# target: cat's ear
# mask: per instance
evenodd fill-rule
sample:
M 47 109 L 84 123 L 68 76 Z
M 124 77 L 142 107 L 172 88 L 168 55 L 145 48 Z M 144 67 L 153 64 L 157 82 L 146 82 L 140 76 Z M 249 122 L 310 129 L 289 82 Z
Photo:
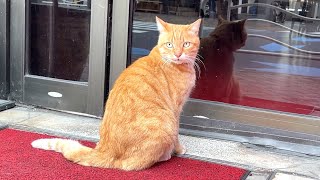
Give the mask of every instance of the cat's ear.
M 156 16 L 156 21 L 158 29 L 159 32 L 162 33 L 167 31 L 167 23 L 161 19 Z
M 197 35 L 199 34 L 199 31 L 201 23 L 201 19 L 198 19 L 198 20 L 189 25 L 189 30 L 193 33 Z
M 244 20 L 241 20 L 238 22 L 243 28 L 247 19 L 243 19 Z
M 221 24 L 225 21 L 221 15 L 219 15 L 218 18 L 218 25 L 220 25 Z

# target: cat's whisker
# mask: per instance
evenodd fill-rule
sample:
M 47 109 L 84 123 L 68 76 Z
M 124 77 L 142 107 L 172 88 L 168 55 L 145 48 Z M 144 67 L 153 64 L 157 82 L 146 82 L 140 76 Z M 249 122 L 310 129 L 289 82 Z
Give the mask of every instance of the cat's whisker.
M 201 61 L 196 55 L 195 57 L 193 56 L 187 55 L 186 58 L 187 58 L 194 61 L 200 60 Z M 202 61 L 202 63 L 203 63 L 203 62 Z
M 197 63 L 196 61 L 195 63 L 194 63 L 196 68 L 198 71 L 198 78 L 200 78 L 201 72 L 201 70 L 198 64 Z
M 204 59 L 204 57 L 202 55 L 198 54 L 197 53 L 197 57 L 201 57 L 200 58 Z
M 197 53 L 196 58 L 201 60 L 201 61 L 205 58 L 199 54 L 198 55 Z
M 186 56 L 187 63 L 188 62 L 190 63 L 188 64 L 193 64 L 195 68 L 195 69 L 198 73 L 198 79 L 200 77 L 201 73 L 201 69 L 199 65 L 195 60 L 194 57 L 190 56 Z
M 196 61 L 200 62 L 203 66 L 206 71 L 205 63 L 204 65 L 204 63 L 201 59 L 197 57 L 196 60 Z
M 162 61 L 163 59 L 163 64 L 166 65 L 168 65 L 170 63 L 170 59 L 162 55 L 161 54 Z
M 166 65 L 170 64 L 171 60 L 169 58 L 165 58 L 165 65 Z
M 194 60 L 193 61 L 197 58 L 194 56 L 186 55 L 186 58 L 190 60 Z
M 198 53 L 194 59 L 196 63 L 198 61 L 201 63 L 205 70 L 206 70 L 205 64 L 204 63 L 201 59 L 202 59 L 204 58 L 200 55 Z M 191 56 L 186 56 L 189 58 L 194 58 Z M 198 65 L 200 66 L 199 63 Z M 199 56 L 199 57 L 198 58 L 198 56 Z M 201 58 L 201 57 L 202 57 L 203 58 Z
M 189 64 L 193 65 L 194 63 L 194 58 L 193 58 L 190 56 L 186 56 L 185 59 L 187 60 L 188 64 Z

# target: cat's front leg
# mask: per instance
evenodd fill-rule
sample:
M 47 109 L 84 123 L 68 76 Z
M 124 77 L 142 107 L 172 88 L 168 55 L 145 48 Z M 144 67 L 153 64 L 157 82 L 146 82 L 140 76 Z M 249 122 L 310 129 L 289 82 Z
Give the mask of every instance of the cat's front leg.
M 174 151 L 175 154 L 180 155 L 185 154 L 186 153 L 186 149 L 185 146 L 180 143 L 178 139 L 175 144 Z

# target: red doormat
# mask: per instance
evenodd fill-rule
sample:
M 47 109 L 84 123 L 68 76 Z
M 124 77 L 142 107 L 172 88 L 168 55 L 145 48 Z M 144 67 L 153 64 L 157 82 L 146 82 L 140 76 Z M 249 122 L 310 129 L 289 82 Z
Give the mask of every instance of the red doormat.
M 83 180 L 88 179 L 92 180 L 99 179 L 127 179 L 168 179 L 172 180 L 183 179 L 199 179 L 222 180 L 236 180 L 245 179 L 249 172 L 249 171 L 243 169 L 195 160 L 184 158 L 174 157 L 166 162 L 159 163 L 148 169 L 143 171 L 129 172 L 112 169 L 104 169 L 100 168 L 86 167 L 72 163 L 64 159 L 61 154 L 51 151 L 47 151 L 31 148 L 31 141 L 41 138 L 47 138 L 51 136 L 15 130 L 9 129 L 0 130 L 0 179 L 17 179 L 21 180 L 26 179 L 42 179 L 79 179 Z M 81 142 L 88 146 L 94 146 L 94 143 L 88 142 Z

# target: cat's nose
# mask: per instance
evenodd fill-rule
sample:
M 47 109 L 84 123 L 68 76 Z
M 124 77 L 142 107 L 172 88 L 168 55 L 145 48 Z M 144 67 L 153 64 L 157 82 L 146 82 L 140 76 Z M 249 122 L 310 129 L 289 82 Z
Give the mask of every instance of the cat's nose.
M 175 52 L 174 55 L 178 58 L 180 58 L 182 54 L 181 52 Z

